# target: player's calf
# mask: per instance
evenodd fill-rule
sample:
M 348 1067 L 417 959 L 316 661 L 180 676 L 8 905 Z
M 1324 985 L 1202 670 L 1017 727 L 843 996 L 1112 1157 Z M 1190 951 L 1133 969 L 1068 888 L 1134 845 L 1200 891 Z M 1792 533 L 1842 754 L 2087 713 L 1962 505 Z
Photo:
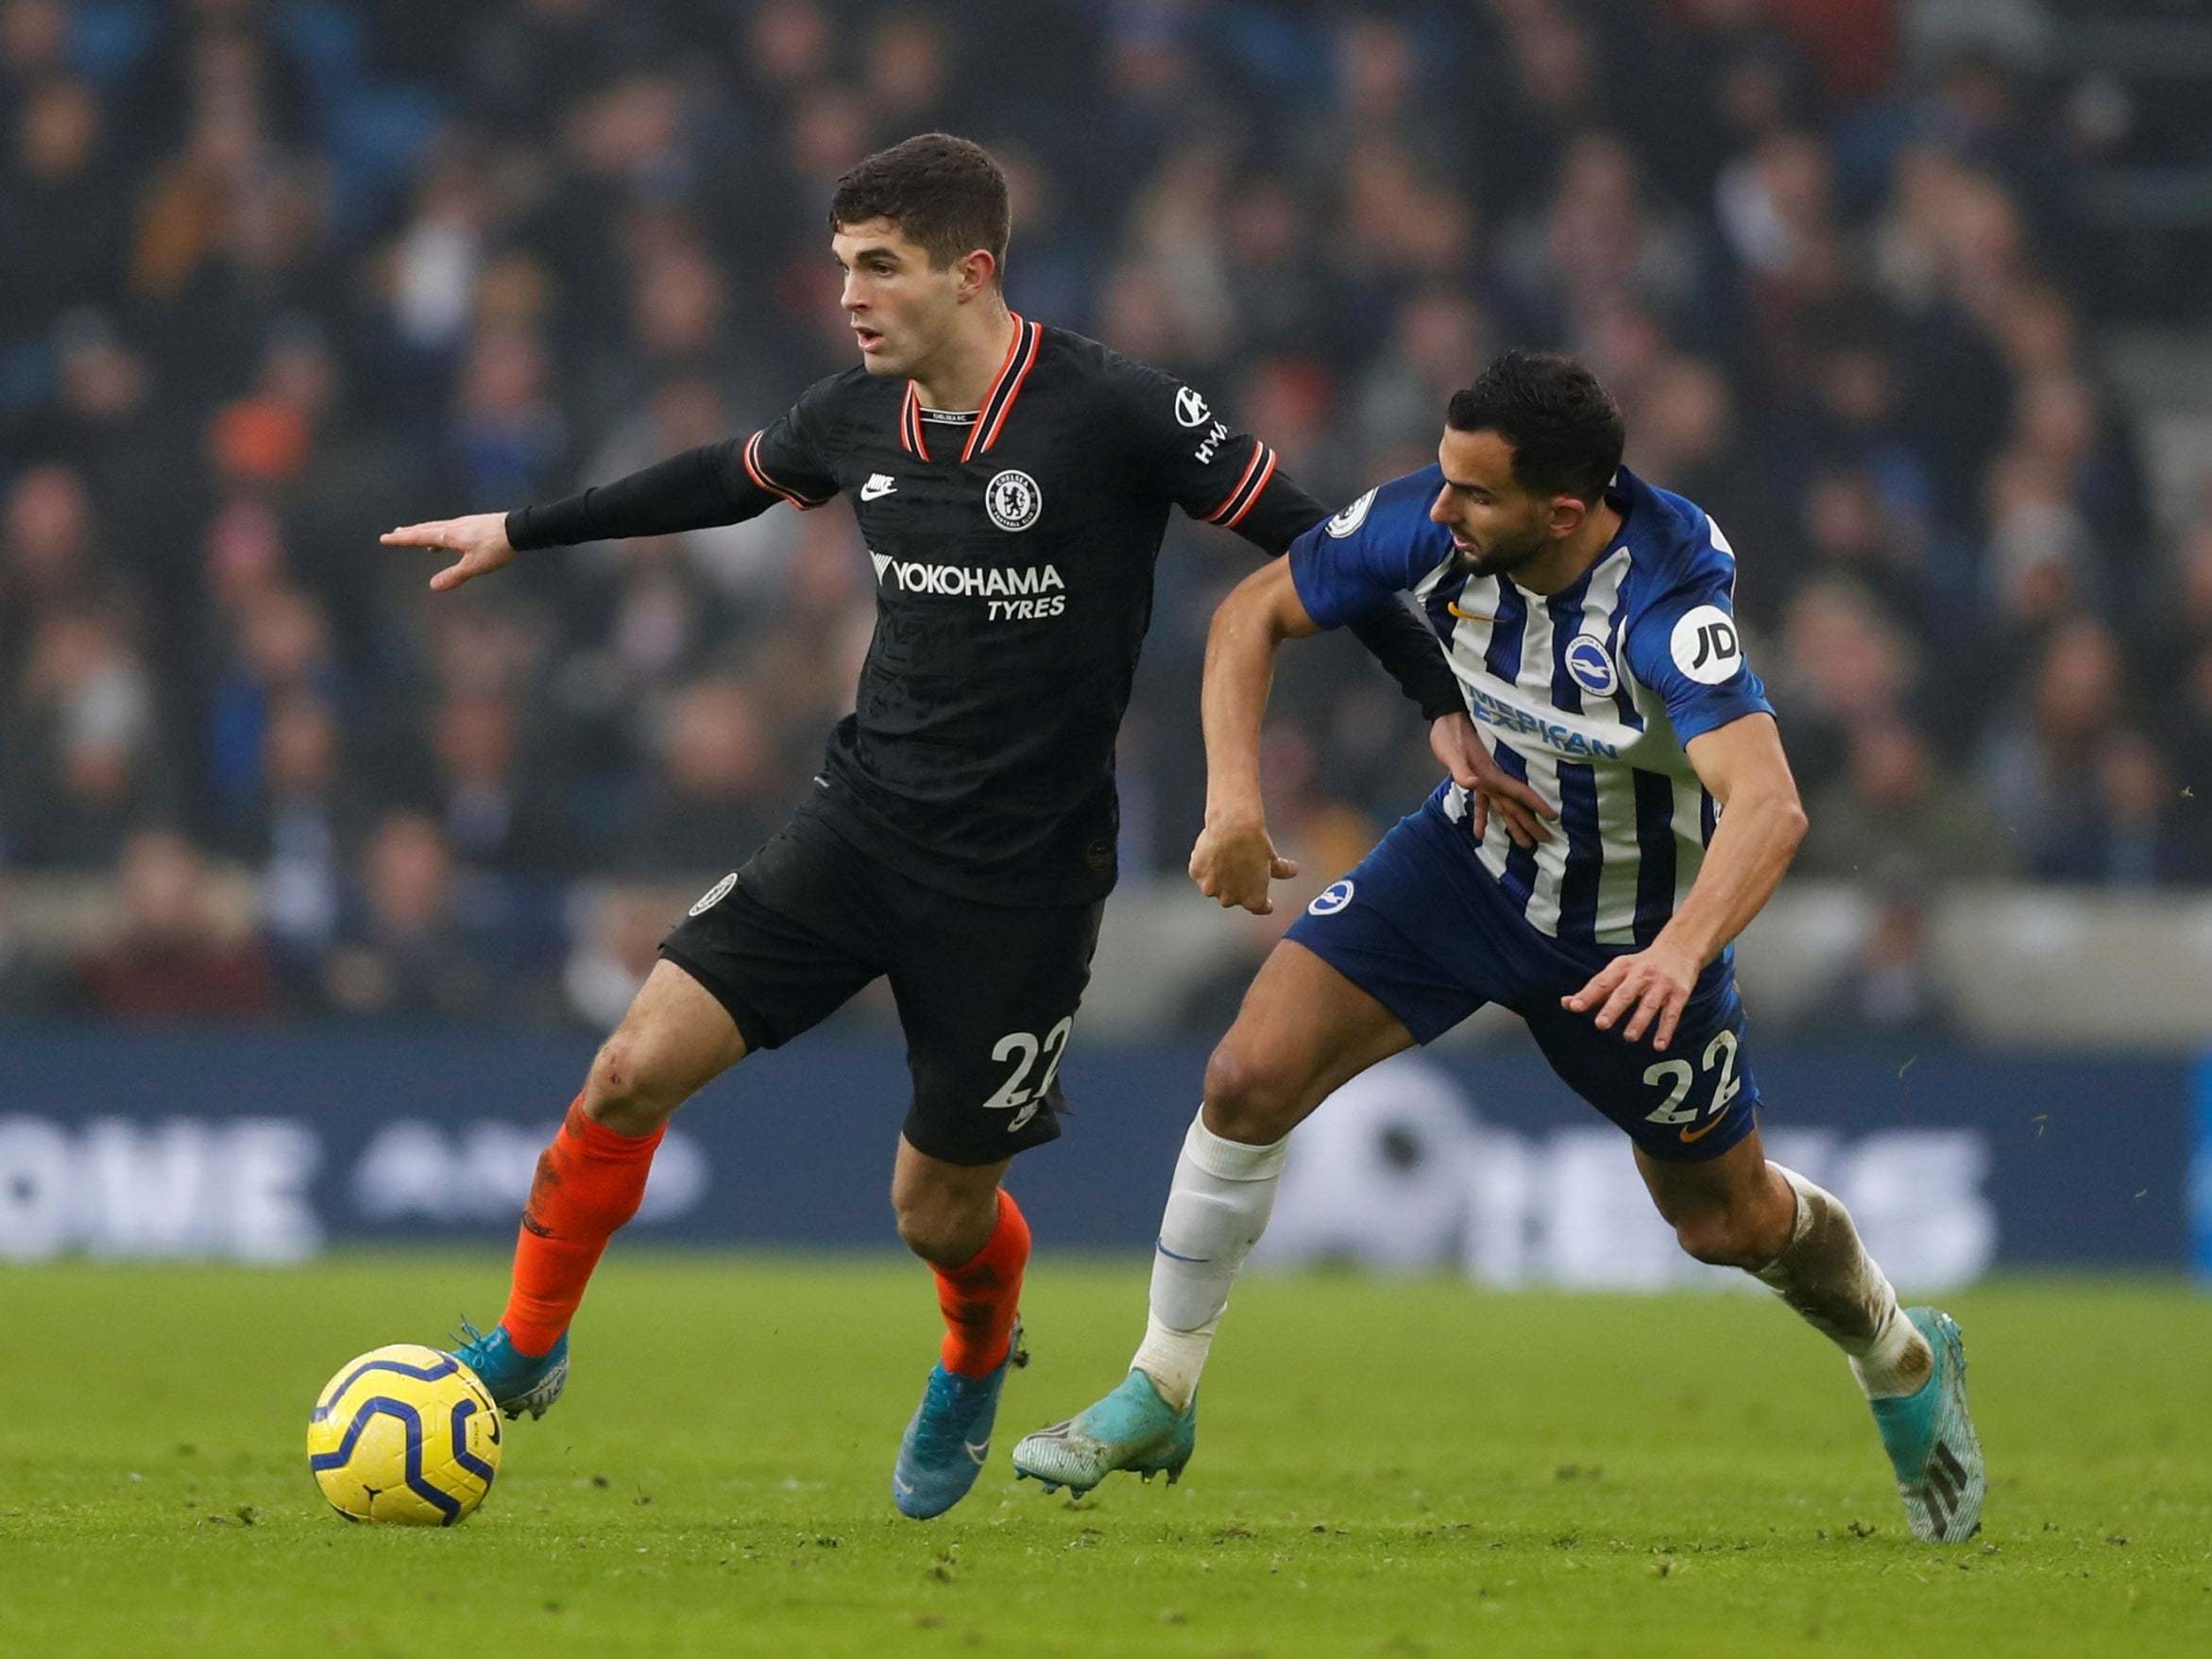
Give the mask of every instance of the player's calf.
M 1931 1351 L 1923 1334 L 1900 1312 L 1894 1288 L 1863 1245 L 1847 1210 L 1836 1197 L 1795 1172 L 1769 1164 L 1791 1194 L 1790 1226 L 1782 1247 L 1755 1274 L 1790 1306 L 1849 1356 L 1855 1372 L 1870 1399 L 1916 1392 L 1930 1376 Z
M 1790 1234 L 1783 1248 L 1756 1275 L 1811 1324 L 1845 1351 L 1869 1402 L 1914 1536 L 1925 1542 L 1962 1543 L 1979 1530 L 1986 1484 L 1983 1456 L 1965 1404 L 1964 1345 L 1956 1323 L 1936 1309 L 1902 1310 L 1887 1278 L 1864 1249 L 1847 1210 L 1837 1198 L 1795 1173 L 1771 1165 L 1794 1196 Z
M 1709 1264 L 1733 1267 L 1755 1273 L 1775 1261 L 1788 1242 L 1793 1200 L 1783 1186 L 1779 1204 L 1744 1202 L 1731 1207 L 1710 1207 L 1689 1210 L 1673 1218 L 1677 1243 L 1693 1259 Z
M 988 1454 L 1000 1393 L 1009 1369 L 1026 1363 L 1020 1334 L 1018 1301 L 1031 1242 L 1028 1224 L 1011 1194 L 994 1187 L 987 1192 L 991 1223 L 982 1244 L 958 1263 L 936 1266 L 939 1304 L 946 1326 L 938 1362 L 926 1382 L 924 1397 L 902 1439 L 893 1476 L 893 1500 L 902 1515 L 927 1519 L 955 1505 L 974 1484 Z M 911 1146 L 902 1146 L 901 1172 L 910 1169 Z

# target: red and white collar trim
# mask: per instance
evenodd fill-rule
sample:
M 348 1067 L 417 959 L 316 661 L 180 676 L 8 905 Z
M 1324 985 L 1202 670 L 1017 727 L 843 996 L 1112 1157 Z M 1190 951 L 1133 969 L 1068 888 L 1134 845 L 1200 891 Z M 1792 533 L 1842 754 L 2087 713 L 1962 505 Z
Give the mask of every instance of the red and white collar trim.
M 964 463 L 989 451 L 1000 433 L 1028 376 L 1041 354 L 1043 327 L 1013 314 L 1014 332 L 1004 360 L 969 432 L 959 459 Z M 917 386 L 910 380 L 901 405 L 898 432 L 902 448 L 924 460 L 930 459 L 923 425 Z

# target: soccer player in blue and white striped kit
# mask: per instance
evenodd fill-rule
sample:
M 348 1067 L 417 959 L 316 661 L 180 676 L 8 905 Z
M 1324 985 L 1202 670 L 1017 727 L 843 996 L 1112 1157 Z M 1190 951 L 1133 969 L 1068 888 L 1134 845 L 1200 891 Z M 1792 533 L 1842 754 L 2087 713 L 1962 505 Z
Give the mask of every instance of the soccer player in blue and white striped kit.
M 1278 645 L 1414 599 L 1426 610 L 1506 779 L 1451 779 L 1308 907 L 1268 959 L 1207 1070 L 1204 1103 L 1180 1158 L 1155 1255 L 1149 1332 L 1123 1384 L 1082 1414 L 1026 1438 L 1013 1454 L 1019 1473 L 1084 1491 L 1116 1468 L 1178 1475 L 1194 1446 L 1197 1381 L 1236 1271 L 1266 1226 L 1291 1129 L 1352 1075 L 1496 1002 L 1521 1014 L 1557 1075 L 1628 1133 L 1652 1198 L 1690 1255 L 1751 1271 L 1845 1352 L 1872 1406 L 1915 1537 L 1961 1542 L 1980 1526 L 1983 1460 L 1966 1411 L 1959 1328 L 1940 1310 L 1903 1309 L 1834 1196 L 1764 1158 L 1730 943 L 1776 889 L 1807 827 L 1769 703 L 1734 627 L 1732 550 L 1706 513 L 1623 468 L 1622 417 L 1593 375 L 1568 357 L 1507 351 L 1451 402 L 1437 464 L 1372 490 L 1239 586 L 1217 612 L 1207 653 L 1202 710 L 1210 772 L 1206 821 L 1190 861 L 1193 879 L 1221 904 L 1267 913 L 1269 880 L 1296 873 L 1266 833 L 1258 761 L 1260 729 Z

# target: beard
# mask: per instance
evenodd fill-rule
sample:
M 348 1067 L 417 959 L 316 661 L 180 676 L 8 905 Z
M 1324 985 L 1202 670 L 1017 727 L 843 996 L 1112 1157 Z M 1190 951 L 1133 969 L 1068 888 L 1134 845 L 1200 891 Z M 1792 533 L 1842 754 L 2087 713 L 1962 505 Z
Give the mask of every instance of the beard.
M 1550 536 L 1540 528 L 1523 536 L 1494 541 L 1488 549 L 1455 551 L 1460 568 L 1473 578 L 1506 577 L 1534 562 L 1550 547 Z

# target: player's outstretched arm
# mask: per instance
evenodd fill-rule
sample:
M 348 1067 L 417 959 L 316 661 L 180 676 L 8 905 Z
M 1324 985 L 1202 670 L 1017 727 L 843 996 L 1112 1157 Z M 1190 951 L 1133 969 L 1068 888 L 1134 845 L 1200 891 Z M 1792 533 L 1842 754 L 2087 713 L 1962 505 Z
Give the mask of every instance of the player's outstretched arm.
M 1296 863 L 1277 856 L 1267 832 L 1259 766 L 1260 735 L 1277 652 L 1282 641 L 1320 632 L 1300 600 L 1286 558 L 1277 558 L 1239 584 L 1217 608 L 1209 632 L 1201 694 L 1201 715 L 1208 767 L 1206 821 L 1194 848 L 1188 872 L 1202 892 L 1226 907 L 1241 906 L 1256 914 L 1270 914 L 1269 881 L 1296 875 Z
M 1596 1010 L 1595 1024 L 1606 1030 L 1625 1017 L 1623 1037 L 1639 1041 L 1655 1024 L 1654 1048 L 1666 1049 L 1699 973 L 1744 928 L 1771 898 L 1809 827 L 1772 715 L 1747 714 L 1689 740 L 1685 752 L 1702 783 L 1725 807 L 1689 895 L 1649 948 L 1615 959 L 1562 1005 L 1574 1012 Z
M 614 481 L 553 501 L 527 505 L 508 514 L 483 514 L 402 527 L 382 536 L 384 546 L 443 549 L 457 554 L 456 561 L 432 577 L 432 589 L 444 592 L 507 564 L 518 551 L 638 536 L 667 534 L 742 521 L 783 500 L 804 511 L 835 494 L 836 483 L 804 436 L 796 410 L 745 441 L 734 439 L 695 448 Z
M 428 584 L 434 591 L 449 591 L 479 576 L 495 571 L 512 561 L 517 553 L 506 533 L 504 514 L 488 513 L 403 526 L 384 533 L 379 539 L 386 547 L 436 549 L 455 554 L 455 561 L 433 574 Z

